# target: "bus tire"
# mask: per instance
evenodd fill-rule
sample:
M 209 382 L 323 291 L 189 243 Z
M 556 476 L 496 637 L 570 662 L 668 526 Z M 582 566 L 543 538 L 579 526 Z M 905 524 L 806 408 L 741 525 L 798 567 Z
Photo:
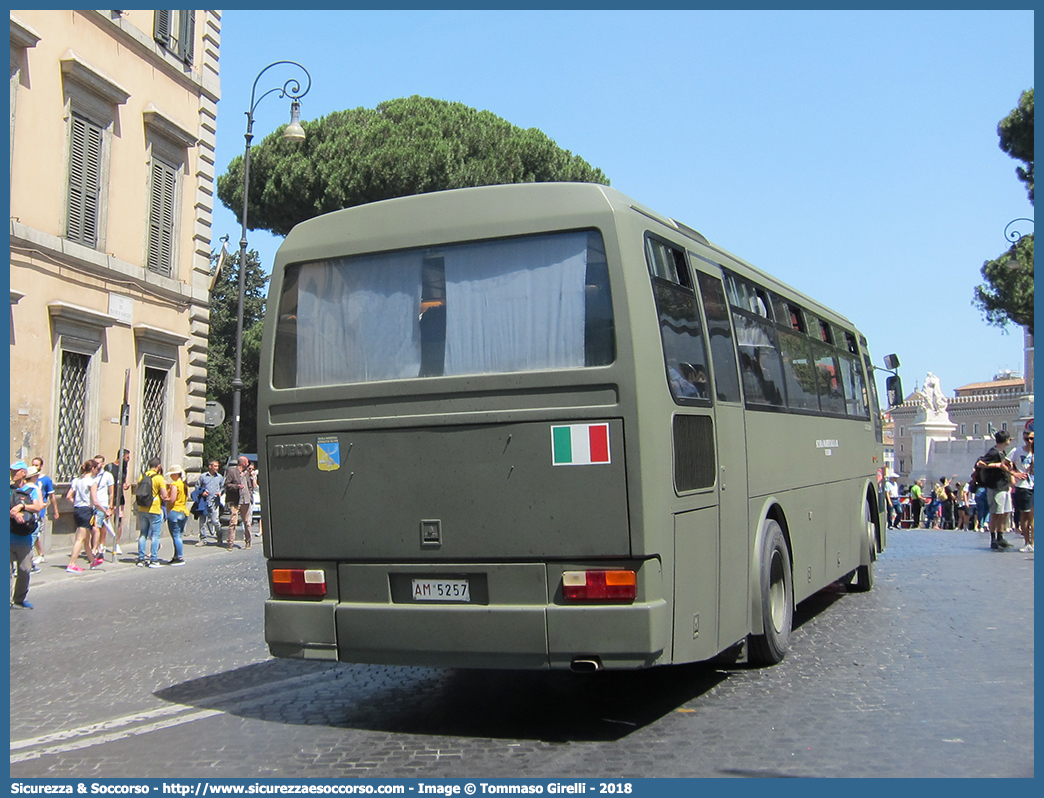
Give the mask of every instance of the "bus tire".
M 863 546 L 866 550 L 867 564 L 858 566 L 855 572 L 855 581 L 849 586 L 853 592 L 867 592 L 872 589 L 874 582 L 874 563 L 876 559 L 876 526 L 873 520 L 873 516 L 869 502 L 867 502 L 864 509 L 865 521 L 865 530 Z
M 750 635 L 748 641 L 748 661 L 757 665 L 773 665 L 782 661 L 787 651 L 793 622 L 793 587 L 790 554 L 779 523 L 773 519 L 768 519 L 765 523 L 758 566 L 759 571 L 762 625 L 764 632 L 760 635 Z

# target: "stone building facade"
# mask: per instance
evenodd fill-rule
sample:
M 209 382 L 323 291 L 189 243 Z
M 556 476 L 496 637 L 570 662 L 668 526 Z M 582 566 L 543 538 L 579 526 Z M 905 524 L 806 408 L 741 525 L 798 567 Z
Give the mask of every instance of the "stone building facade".
M 10 428 L 12 460 L 41 456 L 62 493 L 83 460 L 100 452 L 114 460 L 122 438 L 132 454 L 134 471 L 152 455 L 196 473 L 201 469 L 206 392 L 212 210 L 215 197 L 215 155 L 221 16 L 219 11 L 163 11 L 27 10 L 11 12 Z M 122 411 L 126 386 L 129 412 Z
M 925 411 L 924 398 L 918 391 L 908 396 L 902 405 L 891 408 L 888 414 L 894 440 L 892 469 L 899 475 L 901 484 L 908 484 L 923 476 L 933 481 L 943 476 L 957 476 L 962 481 L 970 474 L 971 466 L 993 443 L 993 432 L 1006 429 L 1018 443 L 1021 439 L 1021 431 L 1033 416 L 1033 394 L 1027 390 L 1027 381 L 1020 375 L 1001 374 L 991 381 L 966 385 L 955 390 L 955 396 L 947 398 L 944 413 L 933 418 Z

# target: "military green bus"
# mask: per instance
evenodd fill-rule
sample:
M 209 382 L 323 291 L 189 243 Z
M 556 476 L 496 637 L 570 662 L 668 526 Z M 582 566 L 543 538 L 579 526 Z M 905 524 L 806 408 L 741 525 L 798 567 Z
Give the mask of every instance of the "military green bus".
M 286 238 L 275 259 L 262 344 L 258 439 L 270 598 L 265 605 L 265 639 L 273 656 L 443 667 L 598 670 L 641 668 L 727 656 L 764 665 L 779 662 L 787 652 L 795 604 L 839 579 L 867 591 L 885 538 L 878 473 L 882 465 L 881 429 L 871 363 L 864 338 L 847 319 L 716 246 L 697 231 L 596 184 L 544 183 L 473 188 L 417 195 L 338 211 L 301 223 Z

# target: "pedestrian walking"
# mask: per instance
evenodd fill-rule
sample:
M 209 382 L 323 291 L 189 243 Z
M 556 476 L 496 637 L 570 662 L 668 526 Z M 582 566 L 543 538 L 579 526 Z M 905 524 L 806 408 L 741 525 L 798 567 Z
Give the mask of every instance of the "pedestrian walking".
M 198 546 L 207 545 L 207 540 L 212 538 L 215 543 L 220 543 L 220 499 L 225 483 L 224 476 L 219 473 L 220 461 L 213 459 L 208 464 L 208 471 L 202 474 L 197 482 L 197 491 L 201 488 L 200 497 L 203 503 L 201 510 Z
M 1005 430 L 1000 430 L 995 435 L 995 446 L 989 450 L 976 462 L 979 478 L 986 487 L 987 500 L 990 516 L 991 550 L 1002 550 L 1013 546 L 1003 536 L 1008 527 L 1012 508 L 1011 484 L 1013 478 L 1025 476 L 1015 468 L 1011 461 L 1009 452 L 1012 446 L 1010 434 Z
M 149 498 L 138 501 L 139 525 L 138 552 L 137 567 L 159 568 L 163 566 L 158 556 L 162 526 L 164 504 L 168 501 L 168 494 L 163 476 L 160 458 L 155 457 L 149 460 L 147 471 L 141 479 L 150 481 Z M 146 548 L 147 541 L 151 546 L 150 555 L 147 559 Z
M 900 515 L 900 500 L 897 474 L 893 474 L 888 477 L 885 488 L 887 497 L 887 529 L 893 529 L 898 528 Z
M 44 503 L 43 507 L 34 513 L 36 525 L 30 536 L 34 552 L 39 542 L 39 536 L 46 507 L 46 501 L 43 497 L 43 492 L 38 483 L 40 469 L 33 464 L 27 471 L 26 475 L 25 488 L 32 492 L 34 504 L 38 500 Z M 39 573 L 40 569 L 34 556 L 32 560 L 31 573 Z
M 1023 446 L 1014 454 L 1013 463 L 1017 470 L 1024 475 L 1014 483 L 1014 506 L 1019 512 L 1019 530 L 1024 540 L 1024 545 L 1019 551 L 1033 553 L 1034 509 L 1033 501 L 1034 471 L 1034 431 L 1026 430 L 1023 434 Z
M 255 462 L 251 461 L 248 465 L 248 471 L 250 478 L 252 487 L 251 492 L 251 502 L 250 517 L 253 523 L 253 507 L 256 496 L 258 505 L 260 507 L 260 499 L 258 475 Z M 253 537 L 261 537 L 262 531 L 261 532 L 262 522 L 260 516 L 256 519 L 257 527 L 253 532 Z
M 240 456 L 236 464 L 231 466 L 226 470 L 225 479 L 225 489 L 226 503 L 230 510 L 230 516 L 228 532 L 226 540 L 226 550 L 233 551 L 236 531 L 241 517 L 244 525 L 244 546 L 249 549 L 251 542 L 251 528 L 250 523 L 252 496 L 252 489 L 247 468 L 249 460 L 246 456 Z
M 96 510 L 104 510 L 97 495 L 95 475 L 97 464 L 93 459 L 85 461 L 81 466 L 80 476 L 72 481 L 66 499 L 73 503 L 73 514 L 76 533 L 70 559 L 65 571 L 76 574 L 81 573 L 86 570 L 76 563 L 81 551 L 86 550 L 91 569 L 102 564 L 103 560 L 96 556 L 93 541 L 93 524 Z
M 115 461 L 105 466 L 105 470 L 112 475 L 114 483 L 114 495 L 113 512 L 111 516 L 112 525 L 115 530 L 114 549 L 115 556 L 124 556 L 120 544 L 127 516 L 126 505 L 126 491 L 130 490 L 129 475 L 130 450 L 123 448 Z
M 167 502 L 167 523 L 173 541 L 174 555 L 168 564 L 172 566 L 182 566 L 186 564 L 183 555 L 183 532 L 188 519 L 187 493 L 185 484 L 183 471 L 180 465 L 173 465 L 169 470 L 167 486 L 168 493 Z
M 26 600 L 33 566 L 33 533 L 37 530 L 38 522 L 36 516 L 44 509 L 44 503 L 37 487 L 26 485 L 28 469 L 24 461 L 16 461 L 11 464 L 11 495 L 10 518 L 11 522 L 10 545 L 10 559 L 14 573 L 14 582 L 11 598 L 11 609 L 33 609 L 33 605 Z
M 106 547 L 105 543 L 107 531 L 112 538 L 114 546 L 116 536 L 111 523 L 114 506 L 115 492 L 115 479 L 113 475 L 105 466 L 105 455 L 98 454 L 93 458 L 98 466 L 95 472 L 96 490 L 99 499 L 105 506 L 104 512 L 95 514 L 94 533 L 94 548 L 100 558 L 104 558 Z
M 40 471 L 35 483 L 40 487 L 41 496 L 46 506 L 39 512 L 38 525 L 34 546 L 36 553 L 33 559 L 34 572 L 38 570 L 38 565 L 46 561 L 45 548 L 49 539 L 49 526 L 48 521 L 57 521 L 59 517 L 56 488 L 51 477 L 44 472 L 44 460 L 39 457 L 33 457 L 31 464 Z

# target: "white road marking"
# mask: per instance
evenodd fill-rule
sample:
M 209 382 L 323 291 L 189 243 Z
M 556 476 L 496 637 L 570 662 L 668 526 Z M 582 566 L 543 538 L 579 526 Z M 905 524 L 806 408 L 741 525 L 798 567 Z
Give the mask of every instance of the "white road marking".
M 322 682 L 330 677 L 329 671 L 320 672 L 291 677 L 226 693 L 196 702 L 203 708 L 186 715 L 193 707 L 184 705 L 170 705 L 76 728 L 11 742 L 10 748 L 13 753 L 10 759 L 11 764 L 37 759 L 43 756 L 63 753 L 153 732 L 227 713 L 234 713 L 241 707 L 259 704 L 269 700 L 272 689 L 278 686 L 285 696 L 292 690 L 305 688 L 314 682 Z M 224 709 L 207 709 L 205 705 L 219 703 Z M 167 719 L 148 723 L 161 717 Z
M 145 725 L 105 734 L 96 734 L 102 727 L 111 728 L 128 725 L 148 716 L 157 716 L 171 713 L 165 710 L 174 709 L 179 712 L 184 711 L 184 707 L 158 709 L 151 713 L 142 713 L 136 716 L 129 716 L 104 723 L 24 741 L 12 742 L 11 746 L 12 750 L 43 744 L 50 738 L 63 737 L 67 739 L 74 737 L 85 738 L 63 744 L 12 755 L 10 759 L 12 764 L 36 759 L 46 755 L 60 754 L 100 744 L 118 741 L 130 737 L 149 733 L 218 715 L 225 714 L 217 710 L 203 710 Z
M 30 747 L 58 742 L 78 737 L 92 735 L 132 724 L 186 711 L 188 707 L 176 705 L 170 705 L 146 712 L 138 713 L 107 721 L 18 741 L 12 741 L 10 747 L 12 751 Z

